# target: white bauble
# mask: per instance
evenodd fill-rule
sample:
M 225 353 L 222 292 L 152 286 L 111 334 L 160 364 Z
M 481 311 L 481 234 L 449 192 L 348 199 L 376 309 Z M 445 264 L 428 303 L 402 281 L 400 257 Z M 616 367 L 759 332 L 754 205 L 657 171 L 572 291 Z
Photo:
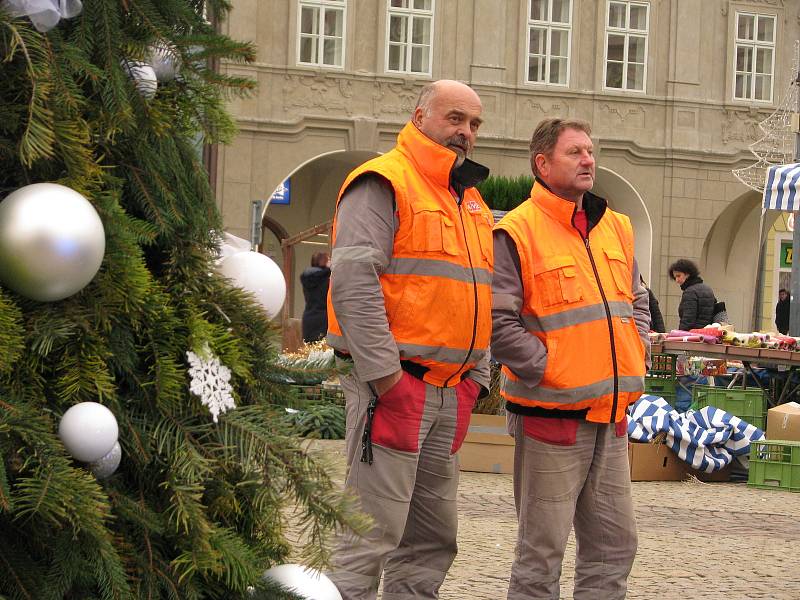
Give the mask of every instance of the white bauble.
M 264 578 L 278 583 L 297 594 L 306 600 L 342 600 L 342 596 L 331 580 L 318 570 L 309 568 L 296 564 L 285 564 L 271 568 L 265 572 Z
M 83 402 L 70 407 L 61 418 L 58 434 L 68 452 L 77 460 L 90 463 L 102 459 L 111 452 L 118 438 L 118 427 L 116 419 L 111 411 L 101 404 L 94 402 Z
M 234 254 L 226 258 L 220 263 L 219 270 L 222 275 L 231 279 L 236 286 L 254 294 L 256 298 L 271 318 L 277 315 L 283 305 L 286 294 L 286 285 L 284 275 L 276 263 L 268 257 L 257 252 L 247 251 Z
M 20 294 L 37 301 L 57 301 L 77 293 L 93 279 L 102 264 L 105 248 L 105 236 L 102 221 L 91 203 L 79 193 L 66 186 L 50 183 L 35 183 L 16 190 L 0 202 L 0 281 Z
M 155 96 L 158 86 L 156 74 L 152 66 L 143 62 L 122 59 L 122 65 L 128 75 L 132 80 L 139 94 L 146 99 L 151 99 Z
M 178 59 L 176 54 L 165 44 L 156 44 L 150 48 L 149 60 L 158 82 L 166 82 L 171 81 L 175 78 L 177 71 Z
M 118 440 L 109 452 L 99 460 L 89 463 L 88 468 L 98 479 L 104 479 L 109 477 L 116 471 L 121 461 L 121 449 Z

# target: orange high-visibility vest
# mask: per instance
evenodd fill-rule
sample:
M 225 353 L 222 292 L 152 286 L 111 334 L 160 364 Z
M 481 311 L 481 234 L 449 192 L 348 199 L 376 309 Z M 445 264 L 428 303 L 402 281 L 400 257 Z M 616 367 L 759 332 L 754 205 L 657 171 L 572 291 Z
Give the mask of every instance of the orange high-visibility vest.
M 520 314 L 528 334 L 537 336 L 547 348 L 547 363 L 541 382 L 533 389 L 524 384 L 507 368 L 503 366 L 504 382 L 500 393 L 507 401 L 521 405 L 550 409 L 587 410 L 586 420 L 596 422 L 617 422 L 624 417 L 627 406 L 638 398 L 643 390 L 645 367 L 645 351 L 633 317 L 632 275 L 634 260 L 633 230 L 629 218 L 607 208 L 598 223 L 591 228 L 586 243 L 572 223 L 575 204 L 556 196 L 540 184 L 535 183 L 529 199 L 502 219 L 496 226 L 510 234 L 519 254 L 524 296 Z
M 340 191 L 336 204 L 353 181 L 365 173 L 377 173 L 388 180 L 393 188 L 399 224 L 389 265 L 380 278 L 389 326 L 396 341 L 401 359 L 411 361 L 425 367 L 424 381 L 442 387 L 453 387 L 486 354 L 491 334 L 491 280 L 493 264 L 492 215 L 476 188 L 467 188 L 459 205 L 450 190 L 450 174 L 456 159 L 454 152 L 438 144 L 420 132 L 413 123 L 408 123 L 400 132 L 396 146 L 388 153 L 364 163 L 349 174 Z M 336 350 L 348 351 L 328 293 L 328 341 Z M 336 216 L 331 234 L 334 243 L 338 224 Z M 336 286 L 335 274 L 331 282 L 331 290 Z

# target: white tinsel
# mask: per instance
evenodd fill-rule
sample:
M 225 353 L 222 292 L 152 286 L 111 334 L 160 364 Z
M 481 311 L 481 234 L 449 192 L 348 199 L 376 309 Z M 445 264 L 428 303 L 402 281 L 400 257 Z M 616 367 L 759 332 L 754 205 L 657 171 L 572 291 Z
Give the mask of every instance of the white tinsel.
M 220 360 L 211 352 L 207 344 L 205 344 L 199 355 L 187 350 L 187 356 L 190 366 L 189 374 L 192 379 L 190 385 L 190 392 L 200 397 L 202 403 L 208 407 L 215 423 L 217 423 L 219 414 L 235 407 L 234 399 L 231 394 L 232 390 L 230 383 L 231 372 L 229 368 L 221 364 Z

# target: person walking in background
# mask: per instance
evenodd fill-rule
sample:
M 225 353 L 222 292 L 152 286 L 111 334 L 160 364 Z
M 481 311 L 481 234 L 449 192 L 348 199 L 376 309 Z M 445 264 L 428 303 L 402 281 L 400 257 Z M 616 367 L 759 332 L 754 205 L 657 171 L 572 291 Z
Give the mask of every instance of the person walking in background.
M 313 254 L 311 261 L 311 266 L 303 271 L 300 276 L 305 302 L 305 307 L 302 317 L 302 333 L 304 342 L 310 343 L 323 339 L 327 331 L 327 298 L 331 271 L 329 267 L 329 255 L 325 252 L 318 252 Z
M 701 329 L 714 322 L 715 315 L 718 311 L 717 302 L 713 290 L 700 279 L 698 266 L 690 259 L 679 259 L 669 266 L 669 276 L 680 286 L 683 291 L 678 310 L 679 316 L 679 329 L 685 331 L 692 329 Z
M 571 527 L 575 527 L 576 549 L 574 599 L 624 599 L 637 544 L 628 459 L 626 408 L 643 393 L 649 328 L 648 300 L 634 257 L 634 234 L 629 218 L 611 210 L 605 200 L 588 192 L 594 184 L 595 166 L 590 126 L 585 121 L 550 118 L 539 123 L 530 142 L 530 159 L 535 181 L 528 200 L 505 216 L 494 230 L 493 327 L 491 349 L 494 358 L 503 365 L 504 383 L 500 391 L 506 402 L 509 432 L 515 437 L 514 494 L 518 520 L 518 536 L 507 599 L 558 598 L 563 557 Z
M 779 289 L 779 297 L 775 311 L 775 323 L 778 330 L 781 334 L 788 335 L 790 322 L 790 308 L 791 298 L 788 290 L 783 288 Z
M 457 521 L 458 451 L 467 432 L 471 411 L 479 394 L 489 393 L 488 347 L 491 333 L 492 215 L 474 186 L 488 176 L 488 169 L 468 159 L 481 123 L 482 102 L 473 90 L 460 82 L 444 80 L 425 85 L 411 119 L 399 133 L 395 149 L 356 168 L 342 185 L 334 219 L 328 340 L 339 358 L 352 364 L 352 369 L 340 379 L 346 398 L 347 489 L 358 497 L 361 509 L 374 518 L 375 527 L 362 538 L 344 534 L 335 548 L 330 577 L 346 600 L 374 600 L 383 575 L 383 600 L 434 599 L 457 552 Z
M 650 330 L 661 333 L 666 332 L 664 321 L 657 298 L 651 289 L 647 286 L 643 277 L 642 276 L 641 281 L 642 286 L 644 286 L 648 294 L 648 302 L 650 317 Z

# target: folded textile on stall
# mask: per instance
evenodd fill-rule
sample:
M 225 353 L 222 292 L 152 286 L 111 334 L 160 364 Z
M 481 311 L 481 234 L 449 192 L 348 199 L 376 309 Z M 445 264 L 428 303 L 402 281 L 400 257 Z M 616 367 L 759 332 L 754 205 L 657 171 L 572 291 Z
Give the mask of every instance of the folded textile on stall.
M 750 443 L 762 440 L 766 437 L 762 430 L 723 410 L 710 406 L 679 413 L 661 397 L 644 394 L 628 409 L 628 438 L 637 442 L 649 442 L 661 432 L 666 433 L 666 445 L 695 469 L 709 473 L 722 469 L 732 461 L 733 457 L 749 453 Z
M 700 342 L 715 344 L 720 342 L 721 338 L 714 335 L 706 335 L 699 333 L 694 333 L 682 330 L 671 330 L 665 339 L 667 341 Z

